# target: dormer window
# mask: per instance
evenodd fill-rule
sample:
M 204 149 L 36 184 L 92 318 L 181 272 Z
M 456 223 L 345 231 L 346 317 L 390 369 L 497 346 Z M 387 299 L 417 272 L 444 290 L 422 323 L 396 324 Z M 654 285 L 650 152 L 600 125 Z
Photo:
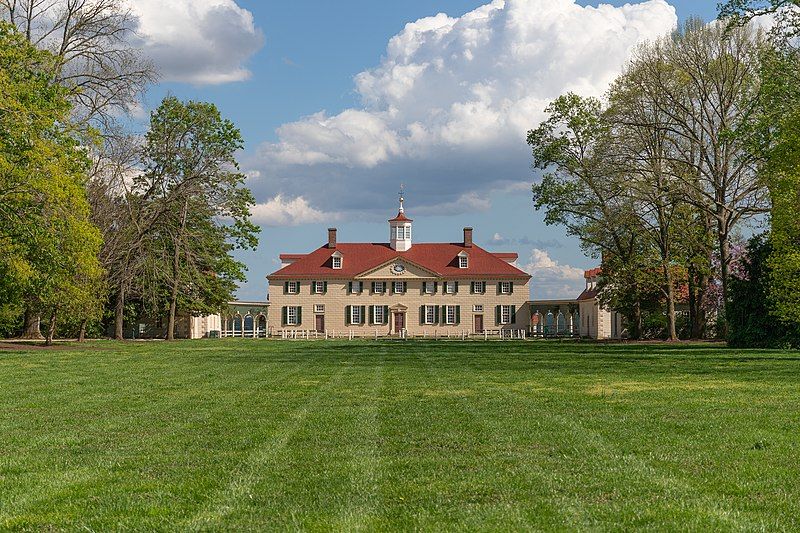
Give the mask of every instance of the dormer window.
M 458 267 L 462 269 L 464 269 L 468 268 L 468 256 L 466 252 L 463 251 L 458 254 Z
M 340 253 L 339 252 L 335 252 L 332 256 L 331 260 L 332 262 L 332 268 L 335 269 L 341 269 L 342 267 L 342 257 Z

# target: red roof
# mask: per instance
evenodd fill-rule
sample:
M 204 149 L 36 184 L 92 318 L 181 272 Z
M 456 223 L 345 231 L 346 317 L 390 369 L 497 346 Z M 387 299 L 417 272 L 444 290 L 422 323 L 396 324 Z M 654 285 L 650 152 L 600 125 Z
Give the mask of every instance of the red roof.
M 584 271 L 584 278 L 588 278 L 600 276 L 602 272 L 600 266 L 595 268 Z
M 590 300 L 595 298 L 599 294 L 599 289 L 595 289 L 588 290 L 590 289 L 585 290 L 577 297 L 576 301 Z
M 269 275 L 268 278 L 284 279 L 321 278 L 341 279 L 354 277 L 396 259 L 402 259 L 428 270 L 441 277 L 456 278 L 518 278 L 530 279 L 530 275 L 506 262 L 502 257 L 487 251 L 475 245 L 466 248 L 462 243 L 423 243 L 415 244 L 406 252 L 395 251 L 386 243 L 338 243 L 334 250 L 325 245 Z M 342 258 L 342 269 L 332 269 L 331 256 L 334 251 L 341 252 Z M 463 251 L 467 253 L 469 258 L 467 268 L 458 268 L 458 254 Z
M 397 216 L 393 219 L 389 219 L 389 222 L 400 221 L 407 221 L 409 222 L 414 221 L 413 220 L 405 216 L 404 212 L 400 211 L 399 211 Z
M 305 256 L 305 254 L 280 254 L 278 258 L 282 261 L 294 261 L 299 259 Z
M 514 261 L 518 259 L 518 254 L 513 252 L 494 252 L 493 255 L 504 260 L 509 261 Z

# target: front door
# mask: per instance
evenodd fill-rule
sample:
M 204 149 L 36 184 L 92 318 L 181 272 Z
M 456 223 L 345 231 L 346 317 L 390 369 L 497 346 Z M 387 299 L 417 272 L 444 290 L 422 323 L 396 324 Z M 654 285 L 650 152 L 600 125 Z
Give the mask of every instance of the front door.
M 394 332 L 398 334 L 405 328 L 405 313 L 398 312 L 394 314 Z
M 324 315 L 316 315 L 315 318 L 315 323 L 316 331 L 322 333 L 325 331 L 325 326 Z
M 483 315 L 475 315 L 474 318 L 474 329 L 475 333 L 481 333 L 484 331 L 483 320 Z

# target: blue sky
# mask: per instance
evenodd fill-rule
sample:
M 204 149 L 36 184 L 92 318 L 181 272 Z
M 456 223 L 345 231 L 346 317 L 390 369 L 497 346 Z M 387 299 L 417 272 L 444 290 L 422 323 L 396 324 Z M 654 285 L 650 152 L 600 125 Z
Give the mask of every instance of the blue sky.
M 138 0 L 146 53 L 152 53 L 165 78 L 144 97 L 142 117 L 168 92 L 181 98 L 211 101 L 243 131 L 247 146 L 240 159 L 260 206 L 254 213 L 263 227 L 259 250 L 237 254 L 249 266 L 249 280 L 239 291 L 239 298 L 262 299 L 267 289 L 264 276 L 275 269 L 278 253 L 310 251 L 324 241 L 328 225 L 337 226 L 341 241 L 385 241 L 389 235 L 385 220 L 395 214 L 398 183 L 406 183 L 407 212 L 414 218 L 416 241 L 458 241 L 464 225 L 474 226 L 476 243 L 493 250 L 519 252 L 519 264 L 533 272 L 533 297 L 567 297 L 581 286 L 580 270 L 596 265 L 560 227 L 545 226 L 530 200 L 529 185 L 537 178 L 531 169 L 523 132 L 534 126 L 547 100 L 566 90 L 599 94 L 621 66 L 635 42 L 660 34 L 674 22 L 694 15 L 710 21 L 716 14 L 716 1 L 658 0 L 623 8 L 624 2 L 610 2 L 598 11 L 574 7 L 572 0 L 515 0 L 460 18 L 487 3 L 463 0 L 383 2 L 365 1 L 324 1 L 186 0 L 186 7 L 168 12 L 155 0 Z M 598 2 L 577 1 L 578 6 L 598 6 Z

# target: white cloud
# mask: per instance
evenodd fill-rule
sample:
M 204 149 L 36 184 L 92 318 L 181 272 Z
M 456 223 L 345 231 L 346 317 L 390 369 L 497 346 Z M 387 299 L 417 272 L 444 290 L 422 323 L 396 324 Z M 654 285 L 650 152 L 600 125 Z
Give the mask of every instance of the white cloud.
M 546 251 L 534 247 L 527 263 L 520 268 L 532 275 L 531 289 L 536 299 L 563 298 L 576 298 L 584 288 L 584 270 L 565 264 L 561 264 L 550 257 Z
M 159 69 L 162 81 L 177 81 L 198 84 L 216 84 L 241 81 L 250 78 L 250 73 L 245 66 L 246 61 L 263 45 L 263 35 L 255 25 L 252 14 L 232 0 L 129 0 L 132 11 L 138 18 L 137 43 L 145 55 L 151 58 Z
M 335 213 L 327 213 L 316 209 L 310 206 L 306 199 L 301 196 L 290 199 L 286 199 L 280 194 L 265 202 L 257 204 L 251 208 L 251 213 L 253 222 L 267 226 L 286 226 L 337 220 L 340 216 Z
M 676 25 L 675 9 L 663 0 L 621 6 L 580 7 L 574 0 L 495 0 L 457 18 L 441 14 L 412 22 L 390 40 L 379 65 L 355 75 L 355 88 L 362 105 L 336 114 L 320 112 L 277 128 L 278 141 L 263 144 L 251 166 L 261 168 L 263 189 L 304 196 L 314 205 L 323 200 L 339 209 L 356 211 L 388 206 L 398 183 L 406 182 L 409 207 L 445 208 L 451 213 L 475 208 L 466 198 L 479 198 L 488 204 L 487 193 L 502 188 L 527 187 L 532 179 L 525 133 L 538 124 L 549 101 L 569 90 L 588 95 L 601 95 L 620 70 L 636 45 L 663 35 Z M 314 187 L 322 180 L 337 186 Z

